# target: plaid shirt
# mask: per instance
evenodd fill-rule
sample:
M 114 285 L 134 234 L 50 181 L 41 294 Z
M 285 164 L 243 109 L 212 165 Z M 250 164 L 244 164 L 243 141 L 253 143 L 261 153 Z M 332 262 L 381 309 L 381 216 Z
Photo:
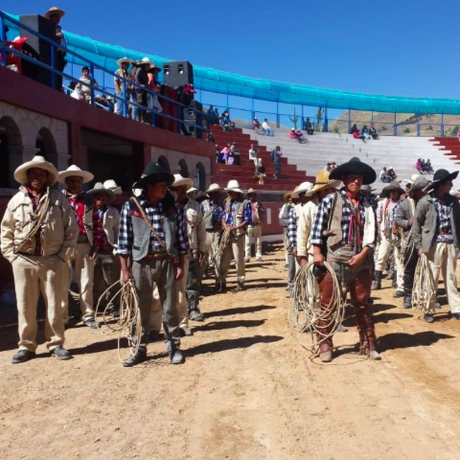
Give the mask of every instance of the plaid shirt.
M 134 212 L 131 209 L 129 200 L 122 207 L 120 218 L 120 227 L 117 253 L 125 255 L 131 255 L 133 239 L 133 231 L 131 219 Z M 139 200 L 153 228 L 161 240 L 165 243 L 165 237 L 161 220 L 163 212 L 163 207 L 161 202 L 155 205 L 150 204 L 142 195 Z M 176 204 L 176 245 L 179 253 L 187 253 L 187 230 L 185 216 L 185 207 Z M 149 252 L 163 252 L 164 249 L 151 232 L 150 241 Z
M 438 234 L 436 240 L 438 242 L 453 243 L 454 240 L 451 222 L 451 207 L 445 204 L 445 202 L 433 196 L 433 200 L 434 204 L 438 217 L 439 226 L 438 230 Z
M 320 204 L 314 221 L 311 233 L 310 241 L 312 245 L 322 246 L 323 242 L 323 232 L 327 230 L 327 228 L 334 198 L 334 194 L 330 194 L 323 199 Z M 350 228 L 350 223 L 352 212 L 349 206 L 349 197 L 343 189 L 338 193 L 341 193 L 343 199 L 341 229 L 342 227 L 342 241 L 344 244 L 348 244 L 348 236 Z M 365 207 L 364 205 L 366 201 L 371 204 L 369 200 L 360 194 L 359 201 L 360 219 L 364 226 L 365 218 Z M 369 247 L 374 248 L 374 244 L 368 244 Z
M 297 245 L 297 221 L 296 210 L 294 206 L 289 210 L 287 232 L 290 248 L 292 250 L 296 249 Z
M 386 231 L 388 231 L 391 226 L 395 221 L 398 208 L 401 202 L 401 201 L 394 202 L 390 199 L 379 200 L 376 213 L 377 227 L 384 235 Z M 382 221 L 385 225 L 384 229 L 382 229 Z M 388 210 L 388 214 L 384 211 Z
M 228 217 L 225 210 L 222 211 L 222 220 L 230 227 L 235 225 L 237 225 L 233 223 L 233 215 L 237 207 L 240 203 L 240 202 L 232 200 L 230 204 L 230 211 Z M 245 224 L 248 225 L 251 221 L 251 207 L 249 203 L 245 205 L 243 212 L 243 219 Z
M 222 206 L 218 204 L 211 204 L 210 200 L 207 200 L 209 204 L 210 207 L 212 207 L 212 215 L 211 219 L 213 224 L 216 224 L 221 222 L 223 211 L 224 211 Z M 205 213 L 205 209 L 202 202 L 201 204 L 200 202 L 200 210 L 203 216 Z

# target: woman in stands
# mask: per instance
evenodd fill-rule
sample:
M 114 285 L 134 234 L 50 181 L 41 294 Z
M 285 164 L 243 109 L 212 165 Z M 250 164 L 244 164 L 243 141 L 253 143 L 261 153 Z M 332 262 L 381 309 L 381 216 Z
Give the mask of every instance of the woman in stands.
M 228 112 L 224 112 L 222 119 L 223 129 L 225 131 L 232 132 L 234 129 L 235 125 L 231 120 Z
M 221 151 L 221 159 L 223 163 L 228 164 L 229 164 L 228 161 L 229 155 L 231 154 L 230 145 L 231 144 L 227 144 Z
M 299 142 L 303 144 L 308 143 L 308 142 L 305 138 L 299 128 L 295 131 L 296 139 L 300 141 Z
M 354 124 L 351 129 L 350 134 L 352 134 L 355 139 L 361 139 L 361 135 L 360 131 L 357 126 L 357 124 Z
M 373 139 L 375 140 L 379 140 L 380 137 L 376 129 L 376 127 L 374 123 L 371 123 L 371 126 L 369 132 Z
M 367 142 L 366 141 L 371 139 L 371 136 L 368 128 L 365 124 L 362 130 L 362 138 L 363 142 Z
M 236 144 L 236 142 L 233 142 L 230 148 L 231 152 L 231 154 L 234 158 L 234 164 L 236 165 L 240 165 L 241 163 L 240 158 L 240 154 Z

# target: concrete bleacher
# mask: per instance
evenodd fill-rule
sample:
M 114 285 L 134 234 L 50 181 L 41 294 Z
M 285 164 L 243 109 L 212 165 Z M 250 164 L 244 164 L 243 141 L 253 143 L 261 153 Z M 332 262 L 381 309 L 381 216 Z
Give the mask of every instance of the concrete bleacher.
M 358 157 L 363 161 L 371 165 L 378 175 L 384 166 L 394 168 L 399 180 L 407 180 L 414 174 L 418 174 L 415 165 L 418 158 L 430 159 L 434 170 L 443 168 L 453 171 L 458 167 L 459 161 L 455 162 L 451 159 L 460 159 L 460 144 L 457 139 L 447 142 L 447 146 L 440 143 L 447 140 L 443 138 L 434 139 L 419 137 L 399 137 L 381 136 L 380 140 L 371 140 L 365 143 L 361 140 L 354 139 L 351 135 L 338 133 L 322 133 L 316 132 L 311 136 L 306 136 L 309 144 L 300 144 L 295 140 L 289 138 L 289 129 L 283 128 L 275 128 L 273 137 L 259 135 L 251 129 L 246 127 L 241 131 L 250 137 L 252 141 L 257 141 L 260 146 L 264 146 L 269 152 L 278 145 L 282 148 L 283 156 L 288 160 L 289 164 L 296 165 L 298 170 L 304 171 L 307 176 L 316 176 L 320 170 L 324 169 L 327 163 L 331 161 L 343 163 L 354 157 Z M 373 186 L 379 191 L 386 185 L 378 179 Z M 454 142 L 457 148 L 455 154 L 450 151 Z M 456 179 L 455 187 L 460 188 L 460 179 Z

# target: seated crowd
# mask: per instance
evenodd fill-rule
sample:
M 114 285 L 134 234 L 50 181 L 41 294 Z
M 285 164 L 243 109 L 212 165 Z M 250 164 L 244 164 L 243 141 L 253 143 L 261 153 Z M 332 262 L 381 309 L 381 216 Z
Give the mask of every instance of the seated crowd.
M 396 180 L 397 176 L 392 166 L 388 167 L 390 168 L 383 167 L 379 175 L 380 180 L 385 183 L 389 183 Z
M 418 172 L 423 175 L 428 174 L 432 174 L 435 172 L 434 171 L 432 167 L 430 159 L 425 160 L 420 158 L 417 161 L 415 166 Z
M 355 139 L 359 139 L 363 140 L 364 144 L 368 140 L 372 139 L 377 140 L 380 138 L 375 125 L 376 124 L 372 123 L 369 129 L 367 125 L 364 125 L 361 131 L 358 129 L 357 124 L 354 124 L 350 130 L 350 134 L 352 134 Z

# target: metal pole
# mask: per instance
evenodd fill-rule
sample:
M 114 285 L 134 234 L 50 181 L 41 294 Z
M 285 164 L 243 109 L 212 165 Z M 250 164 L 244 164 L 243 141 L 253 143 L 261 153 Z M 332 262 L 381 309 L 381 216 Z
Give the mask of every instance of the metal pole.
M 325 107 L 324 116 L 323 132 L 328 132 L 328 116 L 327 107 Z
M 254 120 L 255 116 L 255 107 L 254 98 L 251 98 L 251 114 L 252 120 L 250 121 Z
M 441 137 L 444 137 L 444 115 L 442 112 L 441 117 L 441 131 L 440 133 Z
M 301 117 L 302 129 L 303 129 L 305 125 L 304 114 L 304 107 L 302 104 L 301 109 Z
M 127 115 L 128 110 L 127 103 L 127 91 L 126 82 L 127 81 L 123 80 L 123 117 L 126 117 Z M 118 102 L 117 100 L 116 103 Z
M 352 118 L 351 117 L 351 109 L 349 109 L 348 112 L 348 133 L 352 132 L 351 131 Z
M 417 114 L 417 136 L 420 137 L 421 131 L 420 118 L 420 114 Z
M 277 100 L 276 107 L 277 107 L 276 110 L 276 118 L 277 128 L 281 127 L 280 126 L 280 122 L 279 107 L 279 103 Z
M 394 136 L 397 136 L 397 114 L 395 111 L 394 116 Z
M 371 114 L 371 124 L 375 123 L 374 122 L 374 111 L 372 111 Z
M 94 65 L 92 62 L 90 65 L 90 72 L 91 88 L 90 86 L 91 92 L 91 105 L 93 105 L 95 104 L 95 100 L 94 81 L 95 81 L 94 74 Z
M 227 104 L 227 109 L 229 109 L 229 96 L 228 92 L 226 96 Z
M 3 16 L 0 16 L 0 41 L 3 45 L 4 44 L 6 40 L 5 19 Z M 6 66 L 7 58 L 7 53 L 5 49 L 3 49 L 1 55 L 2 66 L 4 67 Z

